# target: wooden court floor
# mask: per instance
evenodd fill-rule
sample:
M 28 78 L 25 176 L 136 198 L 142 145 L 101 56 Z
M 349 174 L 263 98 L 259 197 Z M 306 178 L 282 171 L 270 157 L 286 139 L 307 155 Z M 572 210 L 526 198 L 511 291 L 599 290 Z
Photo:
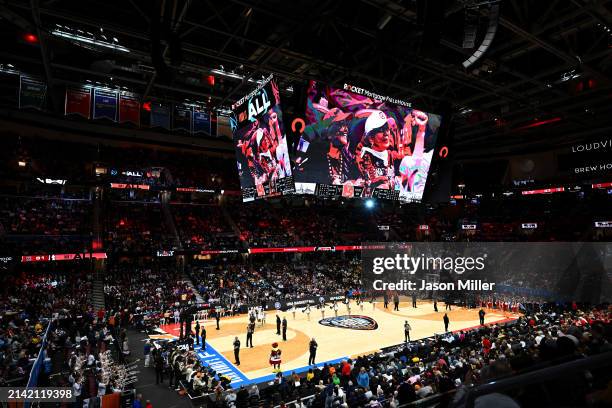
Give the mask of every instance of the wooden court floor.
M 288 322 L 287 340 L 282 342 L 282 336 L 276 334 L 276 313 L 270 310 L 266 316 L 266 323 L 263 327 L 257 324 L 253 339 L 253 348 L 246 348 L 246 330 L 248 322 L 247 315 L 222 318 L 220 322 L 220 330 L 216 330 L 215 320 L 200 321 L 200 325 L 205 325 L 207 332 L 207 342 L 230 362 L 234 362 L 233 344 L 235 336 L 239 337 L 241 344 L 240 356 L 241 364 L 238 368 L 247 378 L 253 379 L 271 374 L 272 370 L 268 361 L 272 343 L 277 341 L 282 352 L 282 362 L 281 369 L 285 372 L 304 367 L 308 365 L 310 339 L 314 337 L 318 344 L 317 363 L 362 355 L 377 351 L 382 348 L 402 343 L 404 339 L 404 321 L 408 320 L 411 327 L 411 340 L 423 338 L 444 332 L 443 318 L 445 306 L 443 302 L 438 303 L 438 313 L 434 312 L 432 302 L 420 301 L 415 309 L 411 307 L 411 302 L 400 302 L 400 311 L 394 311 L 392 302 L 388 309 L 384 309 L 382 303 L 363 303 L 363 310 L 353 303 L 351 307 L 351 315 L 361 315 L 371 317 L 379 326 L 374 330 L 359 330 L 325 326 L 319 323 L 321 316 L 321 311 L 313 308 L 309 320 L 300 308 L 293 318 L 292 312 L 277 312 L 281 318 L 286 317 Z M 479 326 L 478 309 L 469 309 L 453 307 L 452 311 L 446 311 L 450 319 L 449 331 L 455 331 Z M 489 324 L 516 319 L 519 315 L 498 310 L 486 310 L 485 323 Z M 346 305 L 341 304 L 337 316 L 348 315 Z M 325 317 L 334 317 L 334 312 L 328 307 L 325 311 Z

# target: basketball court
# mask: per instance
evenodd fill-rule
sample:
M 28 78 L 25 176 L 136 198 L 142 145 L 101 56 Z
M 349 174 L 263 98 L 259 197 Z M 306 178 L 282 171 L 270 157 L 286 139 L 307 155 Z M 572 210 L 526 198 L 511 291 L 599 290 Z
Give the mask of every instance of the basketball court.
M 207 329 L 206 351 L 199 346 L 195 347 L 196 354 L 203 363 L 232 378 L 232 386 L 269 381 L 275 377 L 268 360 L 272 343 L 278 342 L 282 353 L 282 370 L 284 374 L 308 371 L 309 343 L 313 336 L 318 344 L 316 362 L 318 366 L 378 351 L 383 348 L 404 343 L 404 323 L 407 319 L 411 327 L 411 341 L 444 333 L 443 315 L 447 312 L 450 320 L 449 331 L 457 331 L 479 326 L 478 310 L 453 307 L 451 311 L 446 311 L 444 303 L 438 303 L 438 312 L 434 312 L 433 302 L 420 301 L 414 309 L 409 301 L 400 303 L 399 311 L 393 311 L 393 302 L 385 309 L 382 303 L 363 303 L 363 310 L 352 301 L 350 316 L 345 305 L 339 304 L 337 319 L 329 306 L 325 310 L 324 320 L 319 309 L 311 308 L 310 319 L 299 309 L 294 316 L 290 311 L 278 313 L 281 319 L 286 318 L 288 322 L 287 341 L 282 341 L 282 335 L 276 335 L 276 313 L 272 311 L 267 312 L 265 325 L 256 324 L 252 348 L 246 348 L 246 330 L 249 318 L 246 314 L 220 319 L 220 330 L 216 330 L 215 319 L 201 320 L 199 324 Z M 508 322 L 517 318 L 519 314 L 486 308 L 485 324 Z M 173 338 L 178 336 L 179 327 L 176 323 L 160 327 L 168 334 L 151 338 Z M 237 335 L 241 343 L 240 356 L 241 365 L 237 367 L 234 363 L 233 341 Z

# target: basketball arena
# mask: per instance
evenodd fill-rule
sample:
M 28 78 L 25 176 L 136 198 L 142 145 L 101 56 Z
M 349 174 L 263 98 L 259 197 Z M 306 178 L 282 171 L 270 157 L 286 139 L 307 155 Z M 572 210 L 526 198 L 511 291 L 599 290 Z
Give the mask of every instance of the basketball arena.
M 30 0 L 3 0 L 0 9 L 0 406 L 17 408 L 612 408 L 612 1 L 608 0 L 223 0 Z

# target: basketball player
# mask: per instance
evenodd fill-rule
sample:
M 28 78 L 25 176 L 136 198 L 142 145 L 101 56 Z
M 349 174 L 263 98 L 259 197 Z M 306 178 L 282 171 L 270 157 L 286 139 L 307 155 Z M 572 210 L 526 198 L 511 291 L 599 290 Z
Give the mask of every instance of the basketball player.
M 260 320 L 260 327 L 263 327 L 265 325 L 266 315 L 265 310 L 262 308 L 261 307 L 259 312 Z

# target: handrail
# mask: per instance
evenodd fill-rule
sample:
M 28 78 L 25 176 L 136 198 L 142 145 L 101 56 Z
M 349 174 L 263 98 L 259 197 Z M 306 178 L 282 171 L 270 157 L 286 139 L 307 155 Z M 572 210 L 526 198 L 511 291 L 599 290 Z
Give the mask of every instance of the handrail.
M 302 401 L 300 402 L 305 402 L 316 397 L 317 393 L 310 395 L 300 399 Z M 295 404 L 297 401 L 297 399 L 285 403 L 283 404 L 287 406 L 291 404 Z M 280 408 L 281 406 L 282 405 L 277 405 L 273 407 L 276 408 Z
M 32 366 L 28 380 L 27 387 L 30 388 L 34 388 L 37 386 L 38 378 L 38 373 L 35 373 L 36 370 L 41 370 L 45 360 L 41 360 L 41 359 L 46 348 L 47 344 L 48 337 L 51 326 L 55 324 L 56 319 L 51 319 L 47 327 L 44 335 L 41 342 L 41 346 L 37 357 Z M 31 408 L 31 402 L 27 401 L 22 405 L 26 408 Z

